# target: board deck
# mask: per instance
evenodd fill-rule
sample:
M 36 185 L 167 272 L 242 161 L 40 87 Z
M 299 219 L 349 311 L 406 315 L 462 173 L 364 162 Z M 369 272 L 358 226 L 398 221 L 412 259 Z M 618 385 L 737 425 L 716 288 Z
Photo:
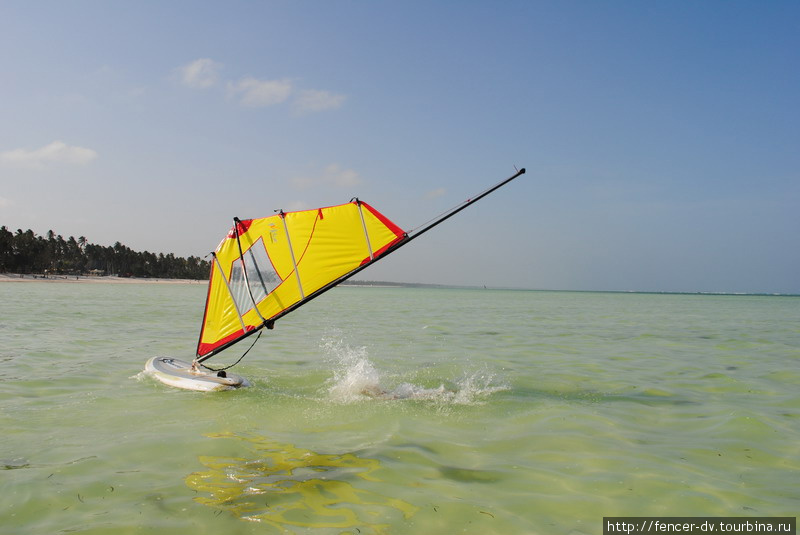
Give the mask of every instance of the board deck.
M 197 370 L 193 370 L 190 362 L 168 357 L 153 357 L 146 362 L 145 372 L 161 382 L 170 386 L 185 389 L 199 391 L 213 391 L 226 390 L 249 386 L 251 385 L 244 377 L 228 372 L 225 377 L 220 377 L 216 372 L 202 366 Z

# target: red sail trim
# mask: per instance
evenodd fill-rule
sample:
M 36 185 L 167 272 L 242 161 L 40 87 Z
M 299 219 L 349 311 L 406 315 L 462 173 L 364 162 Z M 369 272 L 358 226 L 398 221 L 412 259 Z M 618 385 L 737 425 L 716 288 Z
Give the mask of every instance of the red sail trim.
M 407 236 L 404 234 L 394 240 L 378 250 L 373 253 L 373 259 L 366 257 L 361 263 L 361 265 L 368 264 L 375 261 L 381 256 L 389 249 L 393 247 L 397 244 L 407 239 Z
M 229 335 L 228 336 L 213 343 L 199 343 L 198 346 L 197 355 L 201 357 L 211 352 L 219 347 L 230 343 L 242 337 L 247 333 L 254 330 L 257 327 L 251 326 L 247 326 L 246 331 L 241 329 Z
M 206 322 L 208 313 L 208 303 L 210 299 L 211 291 L 212 287 L 212 283 L 214 275 L 215 262 L 213 258 L 210 264 L 210 269 L 208 287 L 207 292 L 206 305 L 204 309 L 203 319 L 201 325 L 201 329 L 200 334 L 198 340 L 198 346 L 196 352 L 197 356 L 202 356 L 200 347 L 203 345 L 208 345 L 201 343 L 205 329 Z
M 365 207 L 380 221 L 393 232 L 396 236 L 401 237 L 406 235 L 405 231 L 394 223 L 381 213 L 364 201 L 360 201 L 360 204 Z
M 366 208 L 374 216 L 391 231 L 395 234 L 396 239 L 376 251 L 373 252 L 374 259 L 366 258 L 361 262 L 361 265 L 367 264 L 373 261 L 382 255 L 388 250 L 407 238 L 407 235 L 405 231 L 381 213 L 364 201 L 359 201 L 362 207 Z
M 252 224 L 253 220 L 251 219 L 249 220 L 239 221 L 232 227 L 227 236 L 227 238 L 232 239 L 236 237 L 237 230 L 239 236 L 247 232 Z

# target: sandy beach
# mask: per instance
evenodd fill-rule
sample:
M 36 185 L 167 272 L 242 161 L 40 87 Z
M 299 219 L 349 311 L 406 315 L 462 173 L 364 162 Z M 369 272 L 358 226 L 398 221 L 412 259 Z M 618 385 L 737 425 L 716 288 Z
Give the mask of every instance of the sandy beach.
M 58 275 L 24 274 L 0 273 L 0 283 L 6 282 L 23 283 L 27 282 L 60 283 L 86 283 L 95 284 L 99 283 L 116 284 L 129 284 L 140 283 L 151 284 L 155 283 L 162 284 L 207 284 L 206 280 L 156 278 L 121 277 L 113 276 Z

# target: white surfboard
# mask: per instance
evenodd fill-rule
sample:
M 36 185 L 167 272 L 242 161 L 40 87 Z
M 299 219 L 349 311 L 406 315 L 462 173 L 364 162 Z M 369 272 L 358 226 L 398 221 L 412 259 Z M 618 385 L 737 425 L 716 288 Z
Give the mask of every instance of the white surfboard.
M 194 371 L 190 362 L 168 357 L 153 357 L 146 362 L 145 372 L 161 382 L 168 385 L 179 388 L 198 391 L 212 391 L 227 390 L 250 386 L 249 382 L 243 377 L 232 373 L 222 372 L 217 372 L 201 366 Z

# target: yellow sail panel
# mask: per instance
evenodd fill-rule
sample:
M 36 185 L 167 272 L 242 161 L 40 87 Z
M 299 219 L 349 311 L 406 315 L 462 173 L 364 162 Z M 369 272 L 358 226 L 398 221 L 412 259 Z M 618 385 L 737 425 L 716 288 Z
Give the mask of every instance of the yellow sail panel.
M 357 200 L 348 204 L 281 214 L 259 219 L 238 222 L 216 249 L 205 314 L 197 352 L 199 357 L 223 349 L 292 307 L 312 297 L 319 291 L 383 254 L 388 248 L 406 237 L 404 231 L 366 203 Z

